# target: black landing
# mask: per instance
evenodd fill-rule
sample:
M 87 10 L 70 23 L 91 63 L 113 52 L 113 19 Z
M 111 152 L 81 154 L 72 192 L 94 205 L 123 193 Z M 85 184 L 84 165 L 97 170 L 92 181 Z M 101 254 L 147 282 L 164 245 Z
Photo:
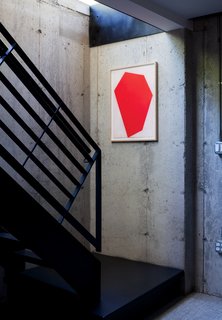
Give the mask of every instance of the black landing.
M 54 270 L 41 266 L 32 267 L 21 272 L 9 279 L 9 312 L 15 308 L 18 314 L 28 318 L 31 313 L 25 311 L 29 309 L 33 309 L 35 315 L 39 314 L 42 315 L 49 311 L 51 315 L 62 315 L 64 319 L 87 320 L 105 319 L 108 320 L 134 320 L 151 319 L 154 314 L 162 309 L 166 306 L 175 302 L 183 296 L 184 276 L 184 272 L 174 268 L 165 267 L 114 257 L 107 256 L 99 254 L 95 254 L 96 258 L 101 261 L 101 301 L 96 305 L 87 307 L 87 303 L 78 300 L 75 290 L 60 277 Z

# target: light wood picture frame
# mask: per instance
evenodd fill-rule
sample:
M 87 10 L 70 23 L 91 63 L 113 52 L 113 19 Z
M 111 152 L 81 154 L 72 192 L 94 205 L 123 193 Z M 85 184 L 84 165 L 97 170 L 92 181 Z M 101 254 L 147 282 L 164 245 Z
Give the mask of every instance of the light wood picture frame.
M 157 62 L 156 62 L 143 65 L 111 70 L 111 141 L 114 142 L 149 141 L 158 141 L 157 119 L 158 117 L 157 102 Z

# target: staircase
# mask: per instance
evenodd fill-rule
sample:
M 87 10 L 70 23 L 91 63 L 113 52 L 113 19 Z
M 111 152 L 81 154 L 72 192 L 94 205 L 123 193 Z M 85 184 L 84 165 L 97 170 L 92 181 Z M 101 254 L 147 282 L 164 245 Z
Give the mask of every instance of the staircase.
M 4 308 L 9 315 L 15 306 L 19 315 L 30 316 L 25 312 L 27 304 L 40 313 L 47 310 L 56 315 L 74 314 L 75 319 L 141 319 L 177 299 L 183 295 L 184 274 L 182 270 L 146 264 L 119 258 L 105 256 L 99 253 L 101 249 L 101 150 L 41 74 L 1 23 L 0 26 L 0 66 L 1 94 L 0 99 L 1 107 L 0 114 L 1 138 L 0 153 L 1 157 L 0 180 L 1 201 L 0 222 L 0 263 L 5 269 L 8 288 L 8 298 Z M 91 233 L 75 215 L 74 203 L 87 183 L 91 171 L 95 180 L 95 232 Z M 91 245 L 98 252 L 94 255 L 90 250 Z

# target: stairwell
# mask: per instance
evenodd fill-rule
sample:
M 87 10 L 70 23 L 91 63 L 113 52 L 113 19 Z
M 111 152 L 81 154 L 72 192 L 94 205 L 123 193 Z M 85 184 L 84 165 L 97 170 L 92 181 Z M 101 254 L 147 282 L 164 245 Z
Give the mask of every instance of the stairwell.
M 0 98 L 1 108 L 1 141 L 0 152 L 1 158 L 0 179 L 1 201 L 0 226 L 0 261 L 5 269 L 8 292 L 6 308 L 9 313 L 16 307 L 19 314 L 24 315 L 25 306 L 28 305 L 41 313 L 47 310 L 55 314 L 73 314 L 78 319 L 141 319 L 148 315 L 152 316 L 156 311 L 183 296 L 184 274 L 182 270 L 132 261 L 120 258 L 104 256 L 100 253 L 101 247 L 101 150 L 30 60 L 6 29 L 0 23 L 0 61 L 1 69 L 0 76 L 2 93 Z M 71 210 L 74 202 L 81 192 L 92 169 L 95 173 L 96 195 L 96 217 L 95 234 L 91 233 L 75 216 Z M 21 87 L 29 92 L 30 97 L 28 101 L 23 97 Z M 78 233 L 89 244 L 85 245 L 74 234 Z M 97 254 L 90 252 L 90 246 L 94 246 Z M 54 152 L 55 146 L 59 152 L 59 158 Z

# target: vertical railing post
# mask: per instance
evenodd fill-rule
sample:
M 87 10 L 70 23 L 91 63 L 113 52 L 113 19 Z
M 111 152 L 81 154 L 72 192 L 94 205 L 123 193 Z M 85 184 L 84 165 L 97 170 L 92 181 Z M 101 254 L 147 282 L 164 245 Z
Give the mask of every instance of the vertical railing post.
M 96 160 L 96 205 L 96 251 L 101 251 L 102 233 L 102 188 L 102 176 L 101 171 L 102 173 L 101 154 L 101 150 L 99 150 L 97 159 Z

